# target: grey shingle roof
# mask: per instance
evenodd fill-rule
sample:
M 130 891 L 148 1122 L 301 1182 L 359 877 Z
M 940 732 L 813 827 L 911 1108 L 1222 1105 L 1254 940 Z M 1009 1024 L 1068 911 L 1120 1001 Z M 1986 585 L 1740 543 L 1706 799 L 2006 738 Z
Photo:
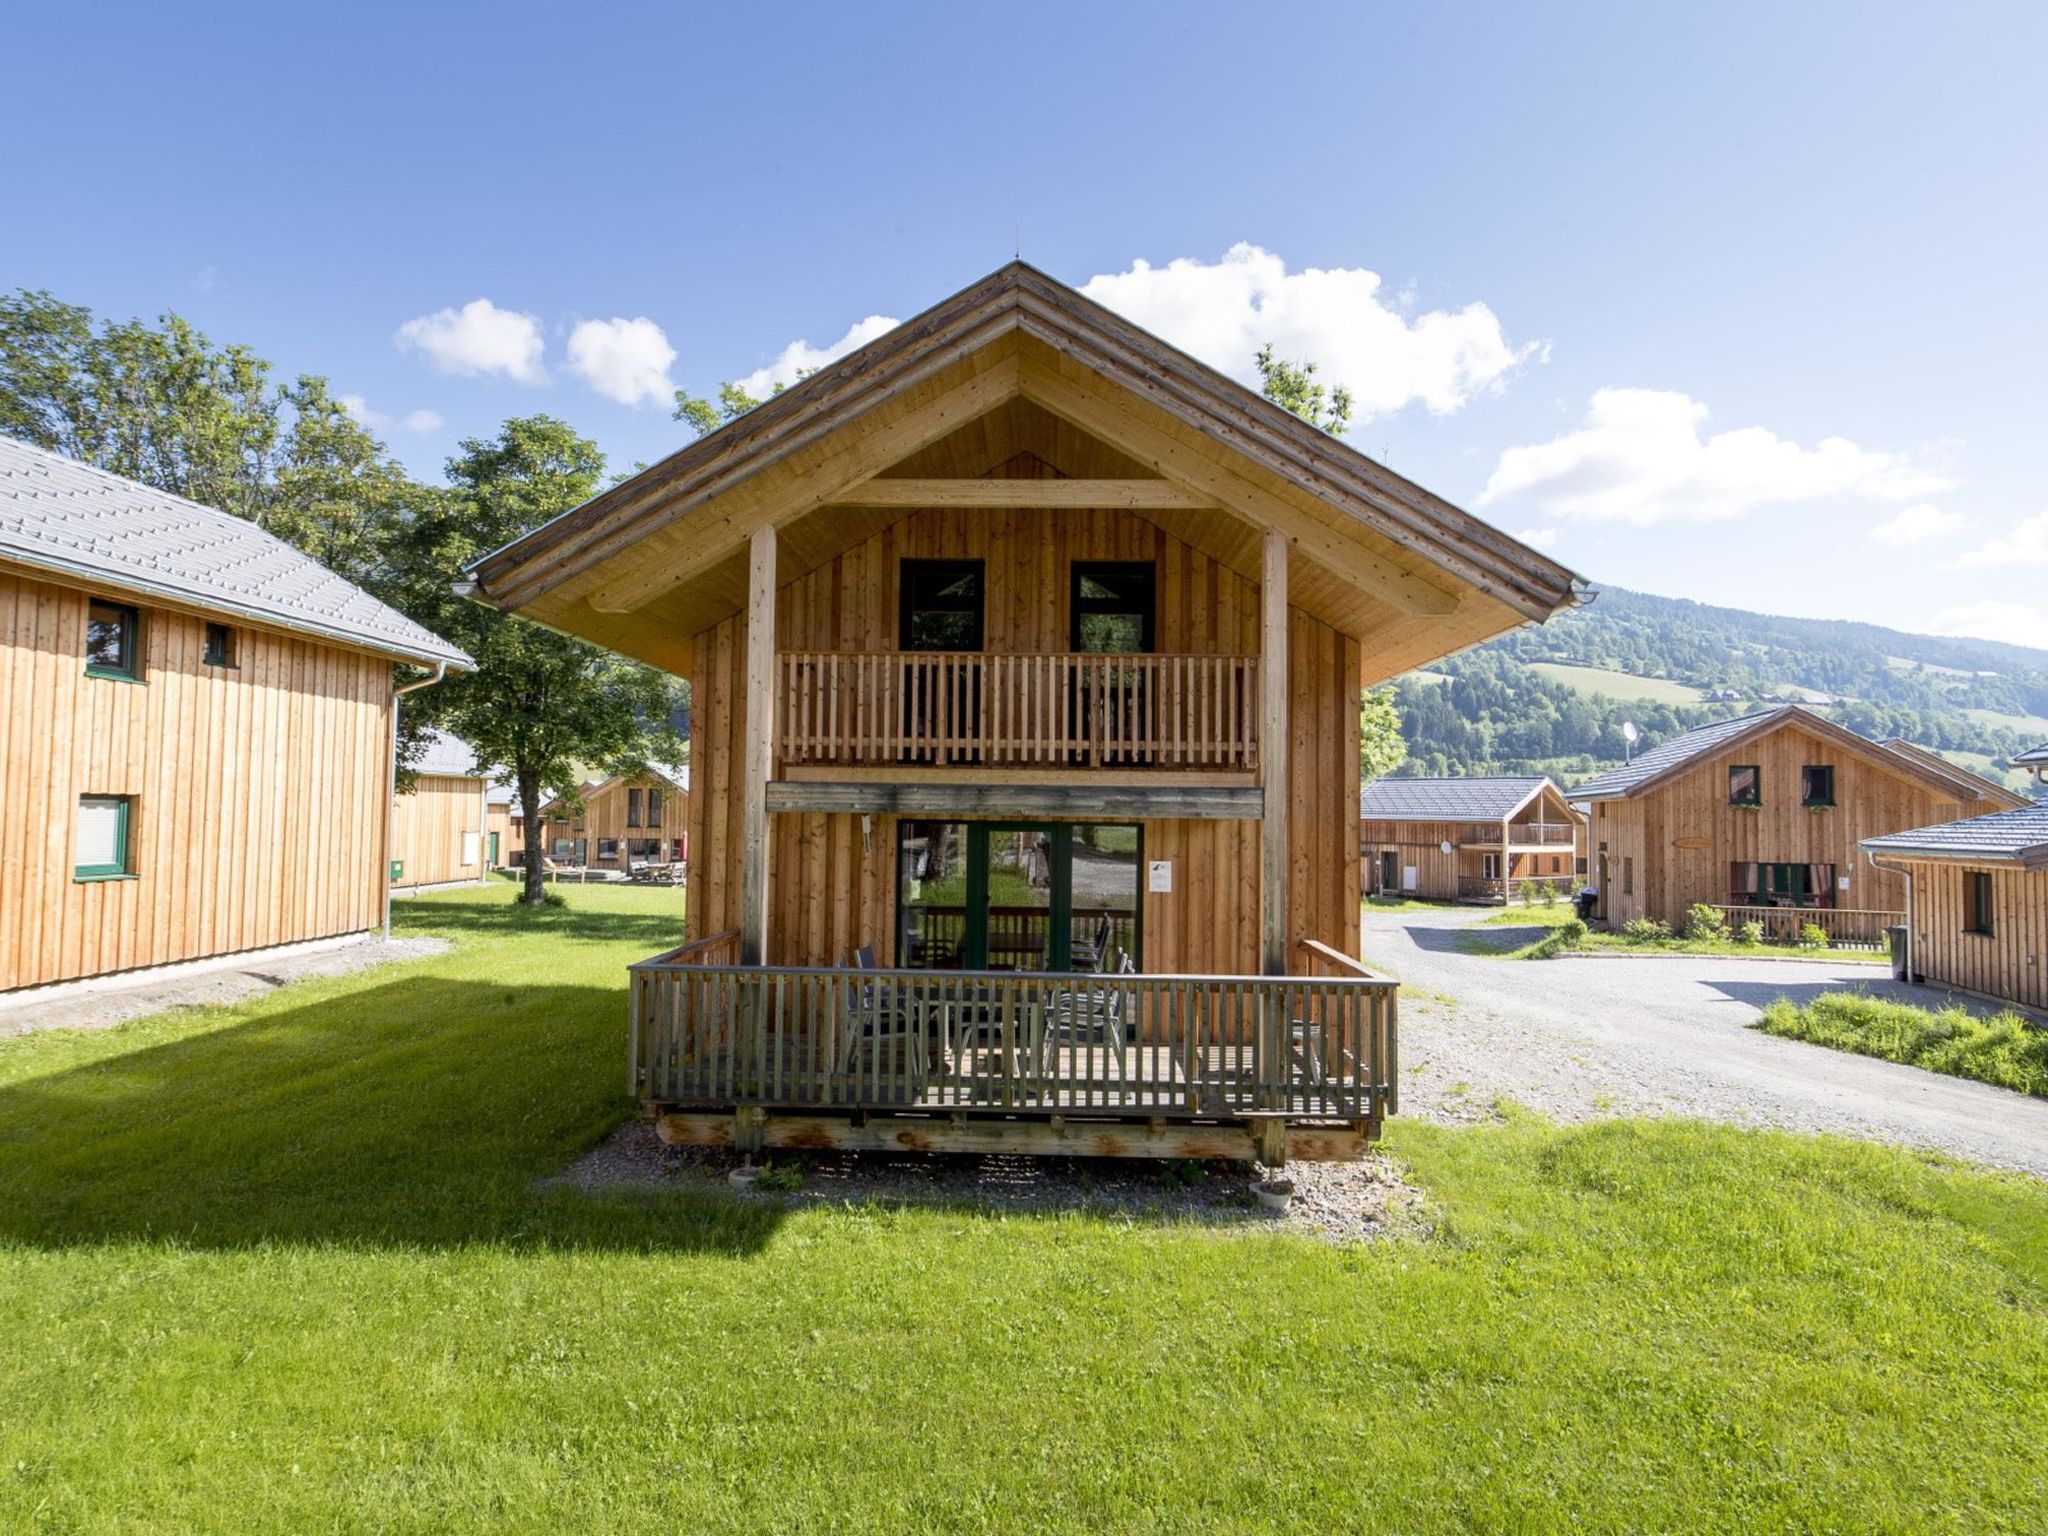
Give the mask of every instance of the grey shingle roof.
M 2044 742 L 2010 759 L 2013 764 L 2023 766 L 2048 765 L 2048 742 Z
M 0 558 L 129 593 L 154 596 L 240 616 L 405 660 L 467 668 L 473 665 L 465 653 L 249 521 L 8 438 L 0 437 Z
M 1866 839 L 1860 845 L 1872 853 L 1925 854 L 1937 857 L 2048 865 L 2048 801 L 2023 808 Z
M 452 735 L 441 731 L 432 731 L 427 735 L 421 757 L 412 765 L 418 775 L 442 777 L 480 777 L 473 750 L 467 743 Z
M 1575 787 L 1571 792 L 1572 800 L 1610 798 L 1626 795 L 1635 786 L 1712 752 L 1770 717 L 1796 713 L 1792 706 L 1735 717 L 1697 727 L 1647 750 L 1624 767 L 1611 769 Z
M 1361 819 L 1404 821 L 1498 820 L 1511 814 L 1547 780 L 1543 776 L 1509 777 L 1382 778 L 1364 788 L 1361 798 Z

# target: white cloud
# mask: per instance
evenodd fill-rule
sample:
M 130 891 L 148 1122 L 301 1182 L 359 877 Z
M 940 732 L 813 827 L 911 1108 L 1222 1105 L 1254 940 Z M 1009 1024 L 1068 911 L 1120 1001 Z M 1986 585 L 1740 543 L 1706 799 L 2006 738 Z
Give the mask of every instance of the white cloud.
M 1988 639 L 2032 647 L 2048 646 L 2048 613 L 2021 603 L 1987 600 L 1944 610 L 1928 622 L 1924 632 L 1936 635 Z
M 1984 565 L 2017 566 L 2048 565 L 2048 510 L 2017 524 L 2008 532 L 1961 556 L 1952 563 L 1963 567 Z
M 675 387 L 667 372 L 677 355 L 659 323 L 644 317 L 583 321 L 574 327 L 568 341 L 568 366 L 600 394 L 629 406 L 670 401 Z
M 837 340 L 822 348 L 813 346 L 804 339 L 792 340 L 771 363 L 735 382 L 750 395 L 764 399 L 778 384 L 788 386 L 804 374 L 835 361 L 896 327 L 901 322 L 891 317 L 871 315 L 852 326 Z
M 1889 519 L 1872 527 L 1871 536 L 1881 543 L 1896 546 L 1916 544 L 1961 530 L 1969 525 L 1970 520 L 1962 514 L 1941 509 L 1930 503 L 1921 502 L 1908 506 Z
M 445 424 L 440 414 L 430 409 L 416 409 L 407 413 L 401 418 L 395 418 L 370 407 L 363 396 L 356 394 L 343 394 L 338 397 L 338 402 L 346 412 L 365 428 L 380 431 L 396 426 L 410 433 L 425 434 L 438 430 Z
M 1517 536 L 1521 542 L 1536 549 L 1547 550 L 1554 548 L 1559 538 L 1559 531 L 1555 526 L 1536 529 L 1526 529 Z
M 1708 407 L 1677 391 L 1610 387 L 1592 395 L 1583 427 L 1546 442 L 1505 450 L 1478 503 L 1513 502 L 1558 517 L 1616 521 L 1645 526 L 1669 520 L 1716 521 L 1742 517 L 1759 505 L 1842 498 L 1906 502 L 1952 488 L 1955 481 L 1917 466 L 1902 455 L 1867 450 L 1844 438 L 1828 437 L 1809 449 L 1759 426 L 1702 436 Z
M 1417 402 L 1440 414 L 1454 411 L 1479 394 L 1498 389 L 1514 367 L 1539 350 L 1538 343 L 1510 346 L 1495 315 L 1483 302 L 1409 317 L 1407 290 L 1386 303 L 1379 274 L 1364 268 L 1308 269 L 1290 273 L 1281 257 L 1249 243 L 1238 243 L 1213 264 L 1185 257 L 1158 268 L 1140 259 L 1126 272 L 1094 276 L 1080 290 L 1185 351 L 1247 383 L 1256 384 L 1255 354 L 1268 341 L 1282 360 L 1317 364 L 1319 381 L 1350 388 L 1359 421 L 1390 413 Z
M 522 383 L 539 384 L 547 380 L 542 365 L 545 344 L 540 323 L 533 315 L 499 308 L 486 298 L 478 298 L 457 309 L 447 308 L 404 322 L 395 335 L 399 348 L 420 351 L 439 372 L 464 376 L 500 374 Z

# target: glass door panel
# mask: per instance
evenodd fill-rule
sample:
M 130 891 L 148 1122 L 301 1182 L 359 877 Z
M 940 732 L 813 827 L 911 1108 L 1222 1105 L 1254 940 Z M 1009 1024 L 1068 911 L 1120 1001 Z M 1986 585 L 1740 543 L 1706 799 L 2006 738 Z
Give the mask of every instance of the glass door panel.
M 989 969 L 1043 971 L 1059 968 L 1054 944 L 1055 860 L 1054 828 L 1041 826 L 998 826 L 985 829 L 986 913 L 986 964 Z
M 1136 825 L 1086 824 L 1064 827 L 1062 834 L 1067 843 L 1069 969 L 1115 973 L 1127 956 L 1133 969 L 1142 969 L 1140 938 L 1141 916 L 1142 834 Z
M 906 821 L 899 823 L 899 925 L 896 964 L 909 969 L 961 969 L 968 959 L 969 825 L 961 823 Z

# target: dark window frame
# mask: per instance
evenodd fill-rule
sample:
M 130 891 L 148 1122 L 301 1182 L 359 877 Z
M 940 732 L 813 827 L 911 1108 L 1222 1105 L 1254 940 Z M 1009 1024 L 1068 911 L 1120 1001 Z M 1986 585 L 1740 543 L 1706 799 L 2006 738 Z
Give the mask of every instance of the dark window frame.
M 1993 875 L 1989 872 L 1972 870 L 1963 872 L 1963 932 L 1968 936 L 1995 937 L 1996 927 L 1993 917 L 1994 891 Z
M 642 818 L 643 790 L 638 787 L 628 787 L 626 794 L 626 827 L 631 828 L 638 828 L 643 825 Z
M 1082 636 L 1083 618 L 1094 614 L 1122 615 L 1135 611 L 1132 600 L 1114 596 L 1098 598 L 1083 596 L 1083 581 L 1135 581 L 1138 588 L 1135 608 L 1140 620 L 1140 654 L 1155 652 L 1158 580 L 1156 562 L 1147 560 L 1115 561 L 1092 560 L 1071 562 L 1069 578 L 1069 645 L 1074 653 L 1086 650 Z
M 1759 764 L 1733 764 L 1728 769 L 1728 804 L 1732 807 L 1758 807 L 1762 806 L 1761 771 Z M 1746 795 L 1737 790 L 1737 775 L 1749 774 L 1749 787 Z
M 227 670 L 238 670 L 238 632 L 233 626 L 217 621 L 206 621 L 203 629 L 202 665 Z
M 133 795 L 87 794 L 78 796 L 77 811 L 82 811 L 88 802 L 112 803 L 117 813 L 115 862 L 103 865 L 88 865 L 74 861 L 74 882 L 91 882 L 137 878 L 132 859 Z M 74 839 L 76 835 L 76 824 L 74 820 Z
M 980 559 L 903 559 L 899 562 L 898 619 L 899 649 L 906 652 L 933 651 L 979 652 L 985 650 L 987 593 L 986 562 Z M 917 644 L 914 633 L 916 616 L 921 613 L 970 614 L 972 622 L 971 637 L 957 645 L 933 647 Z M 971 575 L 975 579 L 972 599 L 935 600 L 919 593 L 920 584 L 927 582 L 940 589 Z
M 141 609 L 135 605 L 94 597 L 88 599 L 86 640 L 87 644 L 85 671 L 88 677 L 136 683 L 143 682 L 144 633 Z M 125 656 L 122 664 L 116 666 L 91 660 L 91 627 L 95 620 L 95 610 L 108 610 L 119 616 L 123 635 Z
M 663 790 L 657 787 L 650 787 L 647 791 L 645 799 L 645 815 L 644 826 L 649 829 L 659 829 L 663 826 L 662 816 L 665 798 Z
M 1801 769 L 1802 806 L 1808 808 L 1834 807 L 1836 803 L 1835 792 L 1835 767 L 1830 764 L 1806 764 Z M 1813 775 L 1824 775 L 1824 793 L 1818 796 L 1814 794 Z

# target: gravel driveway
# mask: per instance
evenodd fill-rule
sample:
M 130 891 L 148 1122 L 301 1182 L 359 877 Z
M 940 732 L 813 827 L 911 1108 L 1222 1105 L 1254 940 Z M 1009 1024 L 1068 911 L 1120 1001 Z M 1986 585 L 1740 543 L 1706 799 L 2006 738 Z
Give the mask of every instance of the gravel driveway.
M 1883 967 L 1841 963 L 1675 957 L 1510 961 L 1462 952 L 1459 933 L 1489 915 L 1484 911 L 1373 912 L 1365 914 L 1364 954 L 1402 980 L 1402 1112 L 1451 1122 L 1483 1119 L 1495 1097 L 1509 1098 L 1562 1121 L 1612 1114 L 1677 1114 L 1802 1131 L 1831 1132 L 1953 1153 L 1980 1162 L 2048 1177 L 2048 1100 L 1762 1033 L 1748 1027 L 1774 997 L 1802 1000 L 1854 985 L 1923 1004 L 1948 1000 L 1939 990 L 1895 984 Z M 1481 930 L 1493 941 L 1509 937 L 1498 928 Z

